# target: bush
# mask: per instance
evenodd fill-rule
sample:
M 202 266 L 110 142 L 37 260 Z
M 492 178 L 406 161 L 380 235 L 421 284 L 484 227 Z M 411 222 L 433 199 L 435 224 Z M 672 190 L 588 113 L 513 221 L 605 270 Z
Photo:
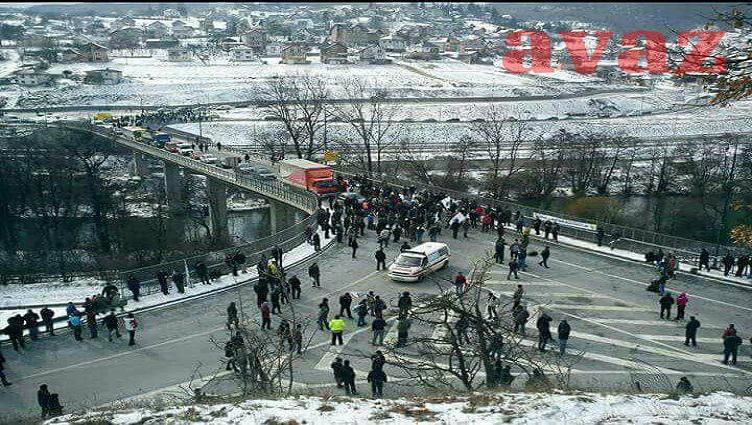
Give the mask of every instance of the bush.
M 578 217 L 605 222 L 614 222 L 620 215 L 622 208 L 618 201 L 604 196 L 598 196 L 596 197 L 581 197 L 573 200 L 567 203 L 564 208 L 565 212 Z

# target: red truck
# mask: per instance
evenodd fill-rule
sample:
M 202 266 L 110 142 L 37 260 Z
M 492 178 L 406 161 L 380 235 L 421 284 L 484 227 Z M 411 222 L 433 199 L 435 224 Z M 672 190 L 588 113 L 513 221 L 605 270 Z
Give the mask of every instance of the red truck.
M 342 189 L 334 177 L 331 167 L 303 159 L 287 159 L 277 162 L 280 177 L 288 183 L 312 191 L 318 195 L 334 193 L 341 191 Z

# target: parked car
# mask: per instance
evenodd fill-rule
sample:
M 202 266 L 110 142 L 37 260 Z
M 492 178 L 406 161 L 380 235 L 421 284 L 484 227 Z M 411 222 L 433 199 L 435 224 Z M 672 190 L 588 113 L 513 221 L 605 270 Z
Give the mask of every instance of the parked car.
M 402 252 L 388 268 L 388 276 L 394 281 L 416 282 L 421 280 L 427 275 L 439 269 L 446 267 L 449 262 L 450 254 L 448 245 L 444 243 L 434 242 L 426 242 L 406 251 Z
M 201 157 L 201 161 L 208 164 L 217 164 L 219 163 L 219 159 L 217 157 L 210 154 L 205 154 L 205 155 Z

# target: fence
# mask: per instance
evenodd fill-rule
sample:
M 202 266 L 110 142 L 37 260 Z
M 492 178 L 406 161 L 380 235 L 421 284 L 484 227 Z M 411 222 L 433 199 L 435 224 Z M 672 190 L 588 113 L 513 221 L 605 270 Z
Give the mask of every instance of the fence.
M 224 275 L 231 272 L 230 266 L 225 263 L 225 255 L 240 252 L 246 256 L 245 266 L 255 271 L 255 265 L 264 257 L 273 258 L 270 252 L 275 245 L 280 247 L 283 251 L 287 252 L 306 242 L 305 236 L 306 228 L 316 229 L 316 215 L 311 215 L 302 221 L 270 236 L 242 245 L 178 260 L 121 272 L 119 278 L 121 293 L 126 295 L 125 284 L 130 275 L 134 277 L 141 283 L 141 292 L 146 295 L 159 292 L 159 285 L 155 278 L 157 272 L 163 271 L 169 274 L 174 271 L 186 273 L 186 286 L 192 286 L 198 279 L 194 269 L 198 263 L 206 264 L 210 272 L 219 275 Z
M 739 248 L 694 240 L 608 223 L 600 223 L 563 213 L 536 208 L 508 201 L 499 200 L 417 182 L 410 181 L 400 178 L 384 178 L 380 179 L 368 178 L 337 170 L 341 174 L 356 177 L 405 189 L 407 186 L 429 190 L 433 192 L 446 194 L 457 199 L 472 198 L 484 205 L 498 207 L 509 208 L 513 211 L 518 211 L 529 221 L 534 220 L 534 213 L 549 215 L 564 219 L 593 225 L 603 229 L 606 234 L 612 236 L 617 235 L 621 236 L 613 247 L 637 253 L 643 253 L 660 248 L 674 253 L 680 261 L 697 263 L 700 251 L 705 247 L 710 253 L 717 252 L 724 256 L 726 251 L 737 252 Z M 597 243 L 597 232 L 592 230 L 569 226 L 561 222 L 559 234 L 588 242 Z M 720 259 L 716 256 L 711 256 L 711 263 L 716 264 Z

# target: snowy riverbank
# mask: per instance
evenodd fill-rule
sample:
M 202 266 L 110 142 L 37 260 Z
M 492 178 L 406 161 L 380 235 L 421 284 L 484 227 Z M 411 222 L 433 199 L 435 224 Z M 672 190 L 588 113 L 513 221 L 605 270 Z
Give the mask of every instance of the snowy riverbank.
M 608 395 L 585 393 L 571 395 L 532 393 L 501 393 L 492 395 L 480 394 L 467 397 L 439 397 L 424 399 L 396 400 L 374 400 L 339 397 L 327 400 L 315 397 L 302 397 L 273 400 L 249 400 L 234 404 L 195 404 L 159 409 L 139 408 L 116 411 L 106 410 L 57 418 L 47 423 L 64 424 L 104 423 L 115 424 L 172 423 L 233 424 L 308 424 L 312 425 L 357 424 L 410 424 L 414 423 L 473 424 L 505 423 L 518 424 L 554 424 L 559 423 L 582 424 L 668 424 L 691 423 L 695 424 L 748 423 L 752 422 L 752 397 L 738 397 L 728 393 L 718 393 L 693 397 L 687 396 L 679 398 L 665 395 Z

